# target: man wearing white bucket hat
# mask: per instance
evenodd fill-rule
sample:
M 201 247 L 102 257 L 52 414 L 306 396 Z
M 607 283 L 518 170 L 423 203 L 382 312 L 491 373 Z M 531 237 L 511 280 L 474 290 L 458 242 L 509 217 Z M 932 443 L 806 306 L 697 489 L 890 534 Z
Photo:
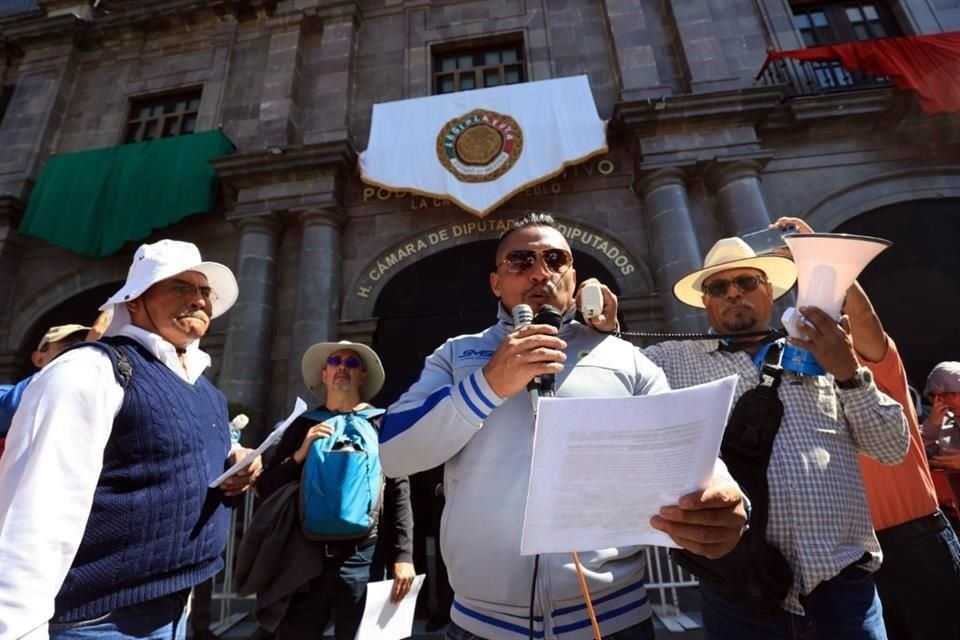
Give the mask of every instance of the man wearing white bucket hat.
M 204 261 L 192 243 L 164 240 L 137 248 L 125 285 L 100 308 L 114 313 L 101 343 L 82 343 L 46 367 L 27 389 L 14 419 L 0 467 L 0 638 L 183 638 L 186 600 L 190 588 L 221 571 L 229 517 L 223 498 L 246 490 L 259 470 L 259 461 L 215 490 L 207 485 L 245 451 L 231 446 L 225 397 L 202 375 L 211 360 L 197 345 L 213 319 L 227 311 L 237 299 L 237 283 L 227 266 Z
M 758 255 L 738 237 L 718 240 L 705 257 L 704 266 L 677 281 L 673 293 L 683 303 L 706 310 L 712 330 L 721 334 L 750 334 L 709 340 L 663 342 L 646 348 L 643 353 L 664 370 L 672 388 L 684 388 L 738 373 L 737 399 L 724 439 L 725 461 L 734 469 L 727 442 L 745 448 L 749 438 L 755 444 L 769 434 L 765 455 L 758 466 L 756 457 L 738 466 L 752 477 L 734 473 L 753 501 L 752 530 L 721 566 L 685 561 L 700 576 L 705 637 L 709 640 L 788 640 L 810 632 L 812 638 L 886 639 L 881 607 L 872 576 L 882 558 L 867 507 L 857 459 L 858 452 L 889 465 L 902 461 L 910 439 L 901 406 L 876 388 L 869 370 L 859 366 L 847 329 L 813 306 L 800 310 L 809 321 L 802 344 L 831 375 L 799 376 L 778 366 L 782 340 L 768 333 L 774 301 L 789 291 L 798 277 L 793 261 L 781 255 Z M 780 406 L 781 416 L 744 403 L 741 415 L 750 415 L 743 430 L 734 425 L 744 397 L 755 397 L 761 389 Z M 597 329 L 615 329 L 616 297 L 604 286 L 606 322 Z

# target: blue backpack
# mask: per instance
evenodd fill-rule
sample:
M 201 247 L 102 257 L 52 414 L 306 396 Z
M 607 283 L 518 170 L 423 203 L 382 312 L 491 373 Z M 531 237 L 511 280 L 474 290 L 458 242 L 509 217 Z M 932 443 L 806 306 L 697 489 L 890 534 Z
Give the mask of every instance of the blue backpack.
M 383 414 L 386 410 L 371 407 L 357 412 L 338 414 L 322 409 L 306 413 L 302 417 L 331 425 L 335 428 L 333 435 L 313 442 L 303 465 L 300 489 L 300 508 L 302 529 L 308 540 L 329 541 L 360 539 L 369 536 L 377 527 L 382 501 L 384 481 L 379 456 L 379 441 L 377 429 L 372 420 Z

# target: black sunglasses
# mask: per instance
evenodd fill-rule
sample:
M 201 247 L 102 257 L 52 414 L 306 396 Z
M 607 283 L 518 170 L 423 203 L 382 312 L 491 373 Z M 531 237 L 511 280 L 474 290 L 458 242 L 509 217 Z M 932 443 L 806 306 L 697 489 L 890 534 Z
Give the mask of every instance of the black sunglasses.
M 333 367 L 338 367 L 342 365 L 349 369 L 360 368 L 362 367 L 362 362 L 357 356 L 349 356 L 343 357 L 339 355 L 332 355 L 326 361 L 327 365 Z
M 711 297 L 723 297 L 732 283 L 741 293 L 747 293 L 756 290 L 761 283 L 767 283 L 765 276 L 753 275 L 744 275 L 731 279 L 721 279 L 712 281 L 708 284 L 704 283 L 701 290 L 707 295 Z
M 542 251 L 516 249 L 508 252 L 506 257 L 496 266 L 505 265 L 508 272 L 512 274 L 520 274 L 532 268 L 537 262 L 537 257 L 541 256 L 548 270 L 556 274 L 560 274 L 567 268 L 572 265 L 573 259 L 570 253 L 562 249 L 549 249 Z

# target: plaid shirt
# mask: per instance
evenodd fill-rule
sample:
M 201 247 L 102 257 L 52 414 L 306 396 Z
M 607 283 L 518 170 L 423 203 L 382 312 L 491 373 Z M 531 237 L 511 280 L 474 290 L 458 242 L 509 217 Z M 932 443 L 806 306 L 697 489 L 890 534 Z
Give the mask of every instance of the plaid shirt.
M 782 607 L 801 616 L 804 612 L 799 598 L 869 552 L 873 559 L 864 567 L 874 571 L 881 563 L 881 551 L 872 526 L 857 459 L 857 451 L 888 465 L 901 462 L 909 446 L 909 434 L 901 406 L 871 384 L 868 389 L 838 390 L 831 376 L 799 376 L 784 370 L 778 393 L 784 405 L 784 415 L 773 448 L 767 472 L 769 491 L 769 516 L 766 538 L 781 550 L 794 572 L 794 583 Z M 672 388 L 677 389 L 716 380 L 734 373 L 740 375 L 735 398 L 759 384 L 759 371 L 748 352 L 718 352 L 718 340 L 665 342 L 644 349 L 644 354 L 664 370 Z

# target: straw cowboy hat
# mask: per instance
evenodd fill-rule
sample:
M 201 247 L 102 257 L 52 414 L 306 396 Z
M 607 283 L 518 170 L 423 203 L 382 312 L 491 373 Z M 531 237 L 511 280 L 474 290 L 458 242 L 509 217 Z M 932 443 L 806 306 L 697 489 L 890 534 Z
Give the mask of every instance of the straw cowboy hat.
M 232 271 L 222 264 L 203 261 L 196 245 L 188 242 L 166 239 L 150 244 L 143 244 L 136 251 L 125 284 L 100 307 L 101 312 L 112 308 L 113 317 L 104 335 L 115 336 L 123 326 L 132 322 L 125 304 L 138 298 L 156 283 L 188 271 L 198 272 L 206 276 L 208 284 L 217 297 L 210 310 L 211 319 L 217 318 L 232 307 L 238 296 L 238 286 Z
M 675 284 L 673 292 L 676 298 L 685 304 L 704 309 L 702 285 L 706 279 L 716 273 L 730 269 L 751 268 L 764 272 L 773 289 L 774 301 L 788 292 L 797 281 L 797 269 L 791 258 L 778 255 L 765 255 L 759 256 L 740 238 L 732 237 L 719 240 L 710 250 L 705 258 L 703 268 L 686 275 Z
M 317 343 L 313 345 L 304 353 L 302 360 L 302 372 L 304 383 L 321 402 L 325 402 L 326 396 L 326 388 L 321 379 L 321 372 L 329 356 L 336 351 L 347 349 L 356 352 L 362 361 L 367 377 L 360 389 L 361 400 L 368 401 L 378 393 L 382 387 L 385 379 L 385 374 L 381 361 L 373 349 L 363 344 L 346 341 Z

